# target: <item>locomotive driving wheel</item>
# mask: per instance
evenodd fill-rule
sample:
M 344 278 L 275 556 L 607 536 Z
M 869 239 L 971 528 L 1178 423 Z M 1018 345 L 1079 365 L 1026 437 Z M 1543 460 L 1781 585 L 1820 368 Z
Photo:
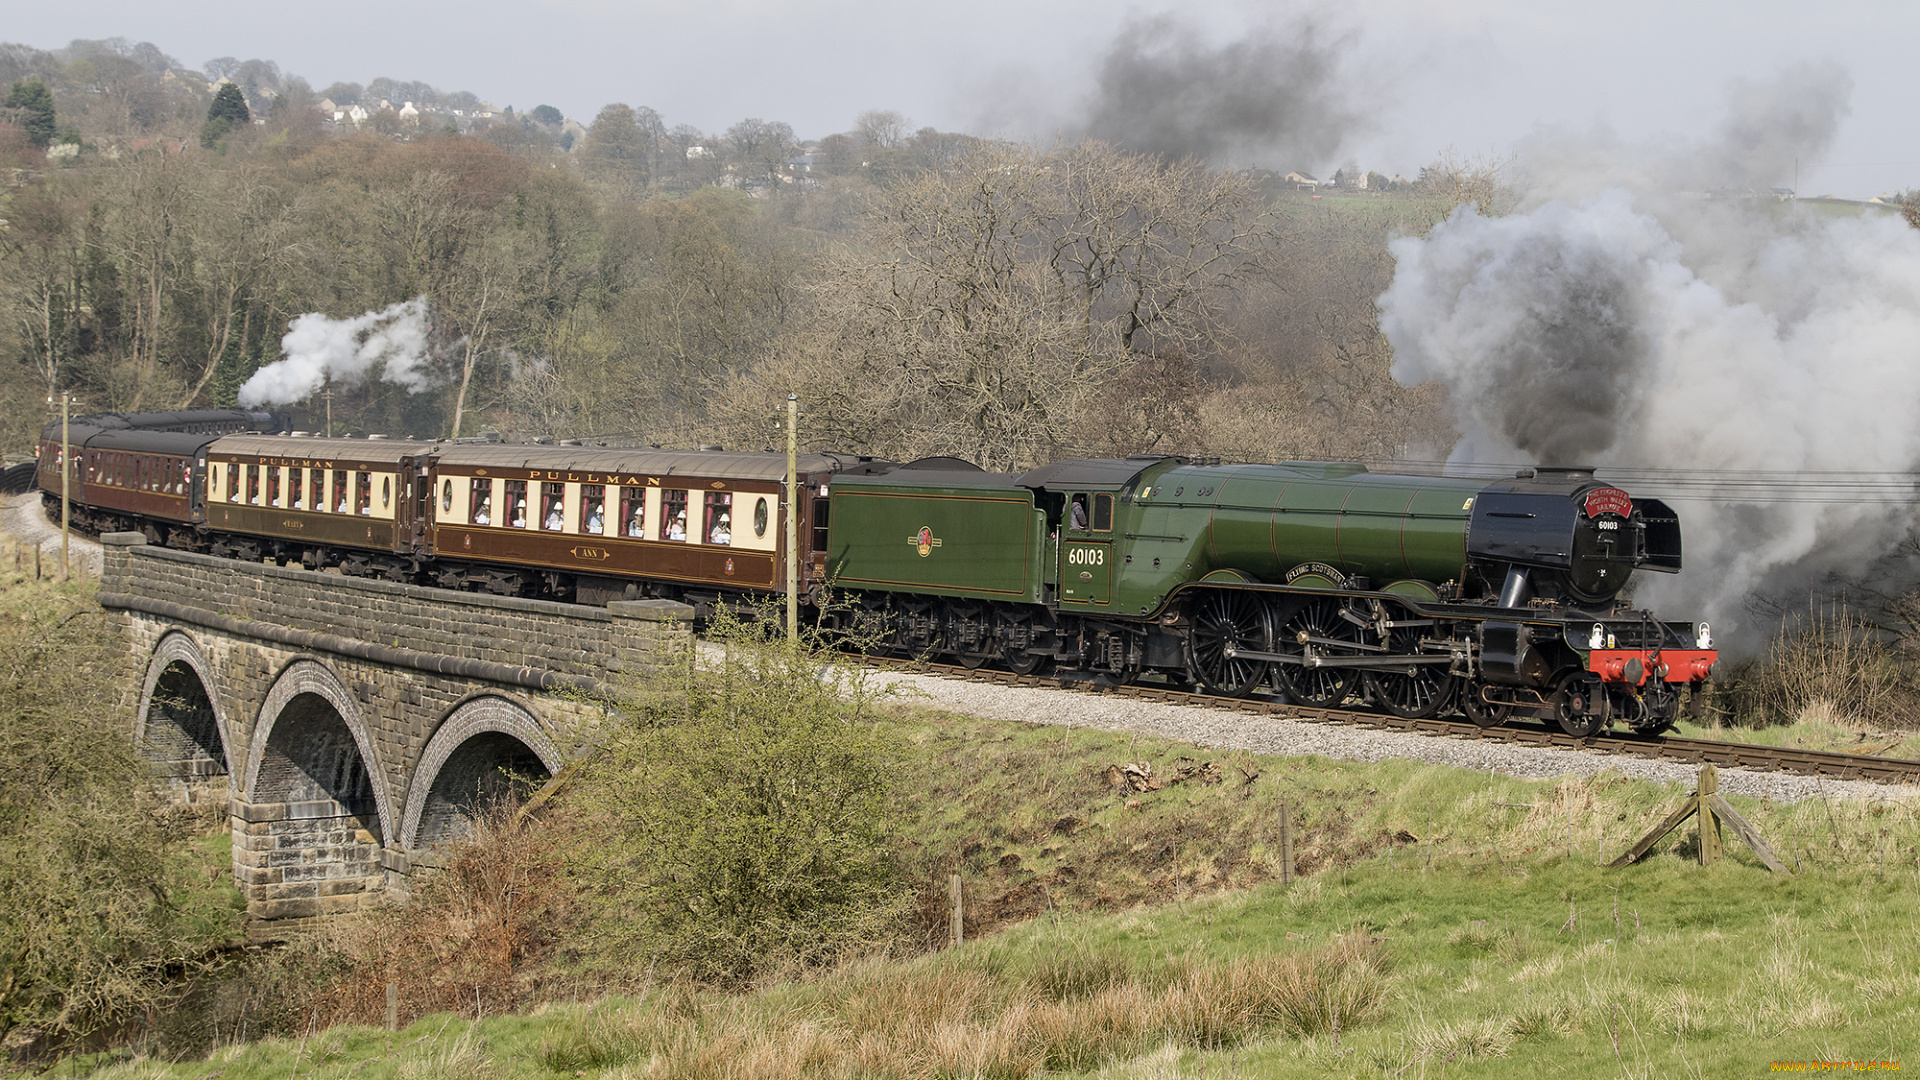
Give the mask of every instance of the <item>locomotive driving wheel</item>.
M 1283 619 L 1278 636 L 1282 651 L 1300 655 L 1310 649 L 1317 655 L 1338 655 L 1358 651 L 1343 648 L 1341 642 L 1360 643 L 1362 627 L 1343 617 L 1344 603 L 1338 596 L 1308 598 Z M 1280 690 L 1294 703 L 1311 707 L 1336 708 L 1350 696 L 1358 680 L 1356 669 L 1339 667 L 1314 667 L 1303 664 L 1273 664 L 1274 680 Z
M 1187 639 L 1187 666 L 1195 681 L 1209 694 L 1241 698 L 1252 692 L 1267 674 L 1267 663 L 1237 655 L 1242 652 L 1272 652 L 1272 624 L 1266 605 L 1255 594 L 1230 590 L 1206 590 L 1191 607 L 1191 626 Z
M 1382 709 L 1395 716 L 1410 719 L 1430 718 L 1444 711 L 1455 697 L 1457 680 L 1438 665 L 1418 664 L 1399 671 L 1379 670 L 1365 672 L 1363 679 L 1367 695 Z
M 1403 669 L 1375 669 L 1364 672 L 1362 679 L 1366 694 L 1378 707 L 1391 714 L 1405 719 L 1427 719 L 1448 710 L 1456 695 L 1459 681 L 1440 665 L 1431 663 L 1410 663 Z M 1417 648 L 1417 640 L 1394 641 L 1394 634 L 1404 638 L 1410 636 L 1393 630 L 1387 630 L 1388 637 L 1381 642 L 1391 651 L 1404 653 Z M 1375 601 L 1377 615 L 1380 601 Z

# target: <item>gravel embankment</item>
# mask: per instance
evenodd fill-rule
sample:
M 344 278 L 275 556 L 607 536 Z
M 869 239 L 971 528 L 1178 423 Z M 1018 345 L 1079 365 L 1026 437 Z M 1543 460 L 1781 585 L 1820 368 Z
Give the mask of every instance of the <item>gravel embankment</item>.
M 49 521 L 43 507 L 39 490 L 26 493 L 4 497 L 4 509 L 0 511 L 0 533 L 31 546 L 38 543 L 42 549 L 42 565 L 45 572 L 58 573 L 61 531 L 57 520 Z M 98 543 L 76 530 L 70 532 L 69 557 L 76 572 L 98 577 L 101 567 L 101 550 Z M 10 542 L 0 554 L 0 558 L 11 560 L 13 553 Z M 24 558 L 31 560 L 32 552 L 27 550 Z
M 900 688 L 907 701 L 969 715 L 1001 720 L 1141 733 L 1207 748 L 1243 750 L 1265 754 L 1312 755 L 1359 761 L 1406 759 L 1531 779 L 1546 779 L 1610 771 L 1635 779 L 1689 783 L 1698 775 L 1696 766 L 1568 749 L 1534 747 L 1261 716 L 1195 706 L 1170 705 L 1069 690 L 1007 687 L 931 676 L 885 672 L 879 677 Z M 1840 780 L 1722 768 L 1718 779 L 1722 792 L 1786 802 L 1826 796 L 1866 799 L 1908 799 L 1920 794 L 1920 787 Z

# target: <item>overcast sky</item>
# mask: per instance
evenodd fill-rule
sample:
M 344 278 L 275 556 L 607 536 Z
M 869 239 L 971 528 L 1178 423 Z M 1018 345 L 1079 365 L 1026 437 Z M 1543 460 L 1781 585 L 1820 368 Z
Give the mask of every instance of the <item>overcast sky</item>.
M 1628 142 L 1676 142 L 1701 135 L 1714 123 L 1738 79 L 1762 80 L 1797 62 L 1837 62 L 1852 75 L 1851 111 L 1824 162 L 1802 163 L 1801 192 L 1859 197 L 1920 186 L 1920 107 L 1915 107 L 1920 5 L 1912 0 L 1715 0 L 1581 0 L 1354 0 L 1338 5 L 1281 5 L 1209 0 L 1127 6 L 1092 0 L 674 0 L 467 0 L 463 3 L 347 0 L 301 5 L 203 0 L 70 0 L 63 4 L 14 4 L 0 36 L 37 47 L 56 48 L 75 38 L 121 37 L 150 41 L 191 66 L 224 55 L 273 60 L 319 89 L 336 80 L 413 79 L 524 109 L 547 102 L 584 122 L 609 101 L 650 105 L 674 122 L 717 131 L 746 116 L 788 121 L 803 138 L 845 130 L 862 109 L 891 107 L 920 125 L 990 134 L 1041 135 L 1082 110 L 1100 63 L 1128 18 L 1172 13 L 1212 46 L 1225 45 L 1262 26 L 1314 18 L 1337 59 L 1339 91 L 1359 117 L 1324 160 L 1276 163 L 1327 173 L 1349 158 L 1368 168 L 1410 174 L 1449 146 L 1461 155 L 1502 154 L 1541 128 L 1585 133 L 1603 125 Z

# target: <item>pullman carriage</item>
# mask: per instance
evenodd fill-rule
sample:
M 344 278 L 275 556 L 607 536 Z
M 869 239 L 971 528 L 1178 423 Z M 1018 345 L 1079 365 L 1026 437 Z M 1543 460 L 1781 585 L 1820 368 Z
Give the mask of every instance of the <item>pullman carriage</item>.
M 441 444 L 430 464 L 428 516 L 432 524 L 423 546 L 439 585 L 511 594 L 540 591 L 586 603 L 667 594 L 708 605 L 723 592 L 784 590 L 786 542 L 782 507 L 786 468 L 785 455 L 472 443 Z M 852 456 L 808 454 L 799 458 L 802 520 L 825 530 L 828 483 L 838 472 L 886 467 Z M 818 581 L 823 557 L 811 528 L 800 530 L 802 588 Z
M 252 559 L 270 556 L 283 564 L 293 558 L 309 568 L 336 565 L 350 573 L 407 581 L 418 566 L 413 550 L 415 457 L 427 458 L 425 444 L 378 440 L 241 435 L 222 437 L 207 454 L 205 515 L 214 553 Z
M 69 480 L 74 520 L 91 531 L 135 530 L 144 532 L 153 543 L 191 544 L 202 450 L 215 437 L 201 434 L 68 424 L 68 443 L 74 464 Z M 57 424 L 41 445 L 38 483 L 48 504 L 57 513 L 61 491 L 61 445 Z

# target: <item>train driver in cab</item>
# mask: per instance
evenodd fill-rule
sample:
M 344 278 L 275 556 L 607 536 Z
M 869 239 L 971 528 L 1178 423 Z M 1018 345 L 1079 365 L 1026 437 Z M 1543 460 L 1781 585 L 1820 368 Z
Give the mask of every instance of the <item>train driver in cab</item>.
M 1087 500 L 1085 494 L 1077 494 L 1072 496 L 1070 506 L 1070 529 L 1074 531 L 1085 531 L 1088 526 Z

